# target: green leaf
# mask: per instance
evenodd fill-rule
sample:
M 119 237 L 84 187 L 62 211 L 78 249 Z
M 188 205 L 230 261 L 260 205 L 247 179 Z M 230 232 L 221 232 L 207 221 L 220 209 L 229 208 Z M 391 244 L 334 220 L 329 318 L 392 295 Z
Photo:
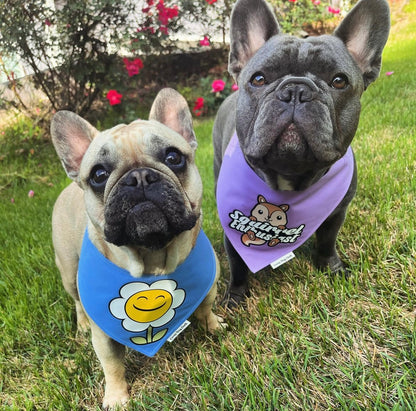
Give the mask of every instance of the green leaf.
M 163 338 L 166 333 L 167 333 L 168 329 L 164 329 L 156 333 L 153 337 L 153 342 L 157 341 Z
M 148 343 L 148 340 L 147 342 L 146 338 L 139 336 L 135 336 L 137 337 L 132 337 L 131 340 L 134 344 L 140 345 L 144 345 Z

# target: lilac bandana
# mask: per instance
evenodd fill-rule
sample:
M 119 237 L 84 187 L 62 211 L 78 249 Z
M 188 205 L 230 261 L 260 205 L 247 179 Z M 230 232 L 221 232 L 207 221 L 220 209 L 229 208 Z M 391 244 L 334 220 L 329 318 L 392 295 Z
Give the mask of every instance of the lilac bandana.
M 347 153 L 331 167 L 329 171 L 318 181 L 303 191 L 276 191 L 271 189 L 250 167 L 245 160 L 235 133 L 225 152 L 217 184 L 217 204 L 220 220 L 227 237 L 250 269 L 254 273 L 278 260 L 283 259 L 306 241 L 319 227 L 343 199 L 350 185 L 354 169 L 354 162 L 352 150 L 349 146 Z

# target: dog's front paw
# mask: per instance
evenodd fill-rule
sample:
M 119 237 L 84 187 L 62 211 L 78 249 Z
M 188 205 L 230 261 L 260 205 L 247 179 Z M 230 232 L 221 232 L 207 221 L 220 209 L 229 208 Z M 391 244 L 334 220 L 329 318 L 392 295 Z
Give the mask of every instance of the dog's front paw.
M 316 260 L 316 265 L 320 270 L 325 271 L 329 271 L 331 275 L 343 276 L 348 279 L 350 272 L 347 267 L 337 255 L 336 256 L 326 257 L 318 256 Z
M 226 309 L 233 310 L 244 304 L 246 298 L 250 296 L 250 292 L 249 291 L 248 286 L 245 282 L 242 286 L 230 286 L 225 295 L 221 303 Z
M 130 399 L 128 391 L 126 386 L 124 387 L 120 387 L 116 389 L 112 388 L 106 388 L 103 403 L 103 408 L 107 410 L 122 409 L 126 406 Z
M 204 329 L 211 333 L 221 329 L 224 329 L 228 326 L 223 318 L 215 314 L 209 308 L 209 312 L 200 308 L 194 313 L 197 319 Z
M 209 332 L 212 333 L 216 332 L 218 330 L 222 330 L 227 328 L 228 324 L 226 323 L 224 318 L 213 313 L 212 314 L 207 322 L 207 327 L 206 327 Z

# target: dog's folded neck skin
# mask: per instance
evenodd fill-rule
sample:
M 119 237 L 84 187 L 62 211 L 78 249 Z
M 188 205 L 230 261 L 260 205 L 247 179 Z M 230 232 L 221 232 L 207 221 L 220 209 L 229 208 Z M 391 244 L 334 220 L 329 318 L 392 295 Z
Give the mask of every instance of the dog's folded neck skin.
M 159 250 L 152 250 L 142 247 L 122 246 L 118 247 L 99 238 L 91 222 L 88 225 L 89 234 L 92 241 L 100 252 L 100 253 L 120 267 L 130 272 L 132 276 L 138 278 L 145 274 L 164 275 L 173 272 L 186 259 L 196 242 L 197 237 L 201 228 L 201 219 L 200 217 L 194 228 L 182 233 L 173 240 L 165 247 Z M 119 254 L 121 250 L 123 254 Z

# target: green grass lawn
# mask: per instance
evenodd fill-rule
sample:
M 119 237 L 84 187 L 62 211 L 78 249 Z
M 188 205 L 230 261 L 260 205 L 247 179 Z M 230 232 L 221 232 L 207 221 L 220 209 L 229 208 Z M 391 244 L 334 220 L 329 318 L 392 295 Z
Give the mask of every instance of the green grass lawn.
M 152 359 L 128 351 L 128 378 L 132 394 L 131 410 L 328 410 L 416 410 L 416 342 L 415 338 L 416 294 L 416 237 L 415 232 L 416 206 L 416 0 L 411 0 L 404 13 L 398 14 L 386 49 L 380 79 L 365 93 L 360 127 L 353 143 L 359 169 L 359 188 L 338 241 L 339 249 L 352 271 L 350 280 L 334 279 L 314 269 L 310 262 L 312 241 L 303 246 L 296 259 L 274 271 L 266 270 L 251 277 L 252 295 L 245 308 L 227 315 L 228 330 L 215 336 L 208 335 L 196 326 L 190 327 Z M 58 194 L 68 182 L 51 145 L 29 121 L 20 120 L 0 131 L 0 343 L 0 410 L 72 410 L 99 409 L 103 393 L 103 375 L 88 336 L 76 336 L 73 303 L 63 288 L 54 262 L 50 231 L 51 210 Z M 223 270 L 219 294 L 224 292 L 229 275 L 222 243 L 222 233 L 215 209 L 211 138 L 212 119 L 195 124 L 199 141 L 198 162 L 204 182 L 204 227 L 219 255 Z

